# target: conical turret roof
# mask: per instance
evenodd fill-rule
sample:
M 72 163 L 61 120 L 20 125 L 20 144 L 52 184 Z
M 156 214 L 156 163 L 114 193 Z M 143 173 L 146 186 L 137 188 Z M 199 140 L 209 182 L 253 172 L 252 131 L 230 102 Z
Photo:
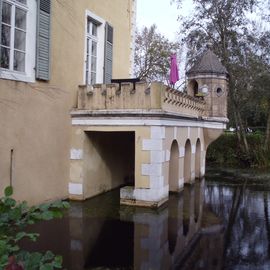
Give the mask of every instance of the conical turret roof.
M 205 52 L 204 52 L 197 62 L 191 67 L 189 71 L 186 72 L 187 75 L 198 74 L 221 74 L 228 75 L 228 71 L 227 70 L 221 63 L 217 56 L 209 49 Z

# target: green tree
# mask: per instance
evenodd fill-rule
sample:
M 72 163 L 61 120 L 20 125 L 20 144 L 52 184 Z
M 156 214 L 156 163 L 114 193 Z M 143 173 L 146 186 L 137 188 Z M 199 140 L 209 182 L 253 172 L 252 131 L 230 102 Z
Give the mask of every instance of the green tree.
M 214 51 L 220 58 L 223 64 L 227 69 L 230 75 L 229 88 L 229 118 L 232 124 L 236 126 L 238 138 L 243 151 L 248 159 L 250 150 L 246 136 L 246 129 L 248 124 L 247 111 L 250 107 L 252 103 L 250 99 L 256 86 L 256 92 L 261 91 L 261 86 L 259 89 L 259 74 L 253 69 L 255 58 L 258 66 L 263 64 L 265 71 L 269 69 L 265 53 L 269 48 L 269 43 L 265 42 L 269 33 L 261 27 L 259 34 L 256 21 L 251 21 L 251 14 L 260 7 L 260 2 L 256 0 L 193 0 L 195 10 L 191 17 L 180 17 L 181 27 L 181 31 L 183 35 L 182 41 L 188 49 L 187 56 L 189 65 L 195 62 L 197 58 L 205 48 L 205 44 L 210 42 Z M 174 0 L 180 5 L 182 0 Z M 257 15 L 256 20 L 259 20 Z
M 156 25 L 153 25 L 149 28 L 145 27 L 140 31 L 137 30 L 136 34 L 135 45 L 135 76 L 148 81 L 152 81 L 155 80 L 167 82 L 170 65 L 170 57 L 172 53 L 176 53 L 179 48 L 179 44 L 177 43 L 171 42 L 157 31 Z
M 260 115 L 266 123 L 266 128 L 265 135 L 264 146 L 266 149 L 270 149 L 270 72 L 266 70 L 263 70 L 257 77 L 254 81 L 254 89 L 251 94 L 251 98 L 249 102 L 253 104 L 255 104 L 251 107 L 257 109 L 256 113 Z

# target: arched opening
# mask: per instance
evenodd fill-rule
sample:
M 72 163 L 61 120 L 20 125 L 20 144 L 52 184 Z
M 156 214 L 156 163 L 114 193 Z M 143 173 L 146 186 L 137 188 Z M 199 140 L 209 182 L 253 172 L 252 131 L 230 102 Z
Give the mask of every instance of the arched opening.
M 189 183 L 191 179 L 191 144 L 189 138 L 186 142 L 185 147 L 184 165 L 184 183 Z
M 179 187 L 179 182 L 178 184 L 179 178 L 179 148 L 178 144 L 176 140 L 174 140 L 171 146 L 170 156 L 169 167 L 169 191 L 173 192 L 178 191 Z
M 188 86 L 189 91 L 188 94 L 192 96 L 197 96 L 198 92 L 198 83 L 197 81 L 193 79 L 193 81 L 192 79 L 189 83 L 189 88 Z
M 195 176 L 196 178 L 200 178 L 201 176 L 201 144 L 199 138 L 196 143 L 196 147 L 195 162 Z

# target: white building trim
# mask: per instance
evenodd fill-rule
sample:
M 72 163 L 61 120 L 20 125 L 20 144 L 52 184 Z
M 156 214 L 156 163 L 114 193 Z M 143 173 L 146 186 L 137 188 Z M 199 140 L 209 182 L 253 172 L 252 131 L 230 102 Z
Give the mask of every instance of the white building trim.
M 226 123 L 221 122 L 201 121 L 190 120 L 182 119 L 169 120 L 157 119 L 129 119 L 124 117 L 117 119 L 108 119 L 100 118 L 102 119 L 93 118 L 89 119 L 81 118 L 72 118 L 72 126 L 166 126 L 187 127 L 197 127 L 215 129 L 226 129 Z M 153 149 L 148 149 L 151 150 Z
M 70 151 L 70 159 L 73 160 L 79 160 L 83 159 L 83 150 L 81 149 L 76 149 L 72 148 Z
M 83 187 L 81 183 L 71 183 L 70 181 L 69 185 L 68 190 L 69 188 L 69 194 L 76 195 L 82 195 L 83 193 Z
M 35 82 L 35 77 L 36 55 L 36 36 L 37 14 L 37 1 L 27 1 L 27 6 L 23 5 L 16 1 L 16 6 L 21 8 L 27 12 L 26 19 L 26 33 L 25 56 L 25 72 L 14 71 L 8 69 L 0 68 L 0 78 L 5 79 L 26 82 Z M 12 4 L 14 1 L 6 1 Z M 14 43 L 14 39 L 9 42 Z M 13 24 L 12 27 L 16 27 Z
M 96 83 L 103 83 L 104 63 L 104 56 L 105 36 L 105 27 L 106 21 L 89 10 L 85 10 L 85 38 L 84 57 L 83 76 L 83 80 L 82 84 L 84 85 L 86 81 L 86 68 L 87 48 L 87 26 L 88 18 L 90 18 L 99 23 L 97 30 L 98 45 L 97 48 L 97 72 Z

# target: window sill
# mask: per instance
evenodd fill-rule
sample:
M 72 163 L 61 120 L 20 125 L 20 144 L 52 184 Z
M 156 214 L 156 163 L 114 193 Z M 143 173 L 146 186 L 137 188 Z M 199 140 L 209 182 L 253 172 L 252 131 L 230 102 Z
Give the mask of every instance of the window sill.
M 18 72 L 6 70 L 7 69 L 1 69 L 0 67 L 0 79 L 4 79 L 16 81 L 26 82 L 33 83 L 35 82 L 35 78 L 33 76 L 29 76 L 25 73 Z

